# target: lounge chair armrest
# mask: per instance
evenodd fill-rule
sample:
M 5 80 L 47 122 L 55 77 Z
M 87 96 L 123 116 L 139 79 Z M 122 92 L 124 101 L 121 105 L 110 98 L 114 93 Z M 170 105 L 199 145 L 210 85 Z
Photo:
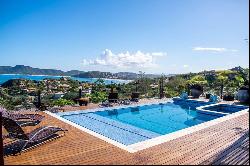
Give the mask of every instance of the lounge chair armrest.
M 64 131 L 62 132 L 68 131 L 59 127 L 51 126 L 46 126 L 41 128 L 36 129 L 31 133 L 30 134 L 32 135 L 29 135 L 29 139 L 24 145 L 22 148 L 22 150 L 26 147 L 28 143 L 30 143 L 43 140 L 47 138 L 48 138 L 54 134 L 59 131 Z M 48 134 L 41 135 L 40 139 L 39 136 L 37 139 L 36 135 L 37 137 L 38 135 L 43 133 L 42 132 L 46 132 L 46 130 L 50 133 Z M 49 131 L 49 129 L 56 129 L 53 131 L 54 130 Z

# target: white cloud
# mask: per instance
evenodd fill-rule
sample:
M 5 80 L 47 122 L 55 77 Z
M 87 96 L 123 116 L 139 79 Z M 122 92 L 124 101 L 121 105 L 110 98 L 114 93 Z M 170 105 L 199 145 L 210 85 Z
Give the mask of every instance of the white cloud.
M 184 68 L 188 68 L 189 66 L 190 65 L 185 65 L 187 64 L 183 65 Z
M 196 51 L 205 51 L 220 52 L 224 52 L 228 51 L 232 52 L 236 52 L 239 50 L 233 49 L 222 48 L 210 47 L 195 47 L 191 50 Z
M 112 51 L 108 49 L 106 49 L 102 52 L 101 56 L 93 60 L 89 60 L 83 59 L 82 64 L 85 65 L 92 65 L 107 66 L 123 68 L 139 68 L 156 67 L 157 65 L 155 62 L 155 60 L 159 57 L 166 55 L 167 54 L 163 52 L 145 53 L 144 53 L 140 51 L 133 53 L 128 52 L 116 54 L 112 53 Z
M 161 57 L 166 55 L 166 53 L 164 52 L 153 52 L 152 54 L 153 56 L 157 56 Z
M 212 51 L 221 52 L 226 51 L 226 48 L 215 48 L 201 47 L 195 47 L 194 46 L 193 51 Z

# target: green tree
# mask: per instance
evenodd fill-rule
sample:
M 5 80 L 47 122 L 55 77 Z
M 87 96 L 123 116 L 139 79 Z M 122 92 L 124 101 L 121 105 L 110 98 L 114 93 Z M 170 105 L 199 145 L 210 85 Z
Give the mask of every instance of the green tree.
M 174 77 L 168 81 L 165 85 L 164 92 L 165 90 L 165 96 L 168 97 L 174 97 L 178 96 L 183 92 L 187 90 L 187 81 L 183 78 L 179 76 L 175 77 Z
M 91 92 L 90 98 L 91 102 L 96 103 L 102 102 L 106 100 L 107 100 L 107 93 L 105 92 L 100 92 L 96 91 L 92 93 Z
M 114 90 L 117 88 L 117 84 L 116 83 L 112 83 L 110 84 L 105 87 L 109 88 L 111 93 L 114 93 Z
M 92 87 L 92 90 L 93 92 L 98 91 L 104 91 L 106 87 L 103 79 L 99 79 L 95 81 Z
M 238 88 L 239 88 L 243 85 L 244 85 L 245 80 L 243 80 L 245 79 L 241 77 L 243 76 L 237 75 L 235 78 L 235 83 L 237 87 Z
M 202 86 L 207 85 L 208 82 L 207 81 L 204 76 L 200 75 L 195 75 L 197 76 L 193 76 L 190 80 L 187 81 L 188 84 L 193 85 L 197 84 Z
M 79 94 L 76 92 L 69 91 L 71 92 L 66 92 L 68 93 L 64 94 L 63 99 L 72 100 L 73 100 L 79 97 Z

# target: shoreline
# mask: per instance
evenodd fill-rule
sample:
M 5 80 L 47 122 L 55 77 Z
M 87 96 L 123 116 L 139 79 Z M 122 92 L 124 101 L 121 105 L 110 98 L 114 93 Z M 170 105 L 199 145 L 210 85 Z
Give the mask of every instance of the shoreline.
M 39 75 L 25 74 L 0 74 L 1 75 L 8 75 L 15 76 L 13 75 L 28 76 L 43 76 L 58 77 L 67 77 L 76 78 L 91 79 L 98 79 L 113 80 L 128 81 L 132 81 L 134 80 L 126 79 L 112 78 L 100 78 L 92 77 L 94 78 L 90 77 L 81 77 L 67 76 L 53 75 Z
M 67 76 L 49 75 L 40 75 L 22 74 L 0 74 L 0 84 L 1 84 L 11 79 L 23 79 L 38 80 L 42 80 L 48 78 L 54 79 L 65 78 L 71 78 L 69 79 L 80 81 L 93 82 L 97 80 L 100 79 L 98 78 L 85 78 L 79 77 Z M 134 80 L 117 79 L 113 78 L 100 78 L 101 79 L 102 79 L 106 82 L 109 82 L 106 84 L 111 84 L 112 81 L 114 81 L 114 83 L 124 83 L 126 84 L 133 81 Z M 39 78 L 40 77 L 42 78 Z

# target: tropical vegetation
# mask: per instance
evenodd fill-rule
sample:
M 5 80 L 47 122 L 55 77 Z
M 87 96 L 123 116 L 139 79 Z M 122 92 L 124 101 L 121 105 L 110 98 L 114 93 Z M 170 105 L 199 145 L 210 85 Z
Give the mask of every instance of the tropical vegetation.
M 242 68 L 237 68 L 237 70 L 206 71 L 195 73 L 181 74 L 170 76 L 163 76 L 156 78 L 152 78 L 142 77 L 138 78 L 133 81 L 126 84 L 119 84 L 113 83 L 108 85 L 104 84 L 104 80 L 100 79 L 93 83 L 81 82 L 67 78 L 55 79 L 47 79 L 40 81 L 35 81 L 20 79 L 7 81 L 0 86 L 0 105 L 10 109 L 15 109 L 21 107 L 29 108 L 34 106 L 34 102 L 38 101 L 38 91 L 41 92 L 40 98 L 43 103 L 48 106 L 55 106 L 74 105 L 77 98 L 82 97 L 88 98 L 90 102 L 97 103 L 107 100 L 108 94 L 111 92 L 117 92 L 121 99 L 129 98 L 133 92 L 139 92 L 141 98 L 148 98 L 159 97 L 160 80 L 163 79 L 163 90 L 164 96 L 169 98 L 178 96 L 183 92 L 190 93 L 190 89 L 194 88 L 202 90 L 204 95 L 207 94 L 219 95 L 221 98 L 235 95 L 240 88 L 244 86 L 247 87 L 249 83 L 249 68 L 244 69 Z M 79 90 L 80 88 L 83 93 L 80 97 Z

